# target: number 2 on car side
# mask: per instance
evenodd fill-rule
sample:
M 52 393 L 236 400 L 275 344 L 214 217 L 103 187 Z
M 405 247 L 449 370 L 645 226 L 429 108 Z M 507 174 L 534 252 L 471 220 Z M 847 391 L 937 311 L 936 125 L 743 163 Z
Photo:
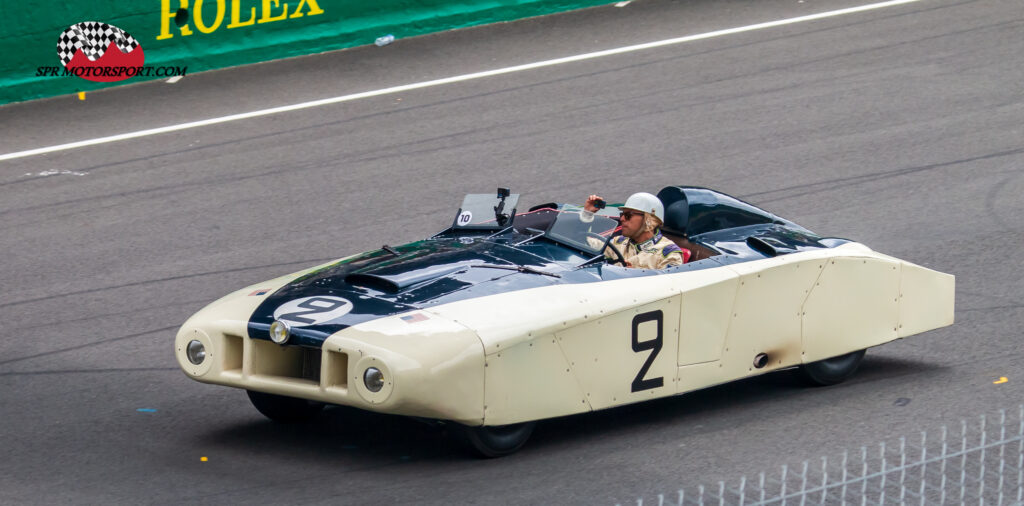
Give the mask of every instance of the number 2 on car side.
M 632 321 L 631 342 L 633 351 L 639 353 L 650 350 L 650 353 L 631 384 L 631 392 L 635 392 L 660 387 L 664 384 L 663 377 L 659 377 L 647 379 L 644 378 L 663 346 L 663 313 L 660 309 L 635 316 Z M 645 322 L 656 322 L 656 334 L 654 339 L 641 342 L 639 336 L 639 326 Z
M 579 383 L 580 392 L 591 409 L 601 409 L 676 393 L 677 358 L 681 296 L 673 296 L 642 305 L 632 310 L 619 311 L 557 333 L 558 342 L 568 361 L 566 365 Z M 603 301 L 590 301 L 597 305 Z

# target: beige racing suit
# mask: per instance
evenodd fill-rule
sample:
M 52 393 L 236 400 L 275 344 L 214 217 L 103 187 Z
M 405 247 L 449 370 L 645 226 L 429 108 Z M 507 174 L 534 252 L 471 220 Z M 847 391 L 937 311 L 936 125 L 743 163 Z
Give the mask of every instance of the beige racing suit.
M 632 268 L 662 269 L 672 266 L 684 264 L 684 252 L 678 245 L 663 236 L 660 231 L 656 231 L 655 235 L 644 243 L 637 244 L 625 236 L 618 236 L 612 239 L 608 249 L 604 253 L 607 258 L 614 259 L 618 258 L 611 248 L 617 249 Z M 594 243 L 596 238 L 588 238 L 588 242 Z M 596 244 L 595 247 L 599 248 L 602 244 Z

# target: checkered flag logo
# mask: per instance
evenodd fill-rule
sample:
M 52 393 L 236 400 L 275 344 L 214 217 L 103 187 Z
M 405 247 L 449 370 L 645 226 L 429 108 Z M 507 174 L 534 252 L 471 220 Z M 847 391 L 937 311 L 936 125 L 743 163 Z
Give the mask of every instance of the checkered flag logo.
M 89 61 L 96 61 L 104 55 L 111 42 L 114 42 L 121 51 L 126 54 L 131 52 L 139 46 L 139 42 L 121 28 L 105 23 L 89 21 L 72 25 L 62 32 L 58 40 L 57 49 L 62 65 L 67 67 L 78 50 L 82 49 Z

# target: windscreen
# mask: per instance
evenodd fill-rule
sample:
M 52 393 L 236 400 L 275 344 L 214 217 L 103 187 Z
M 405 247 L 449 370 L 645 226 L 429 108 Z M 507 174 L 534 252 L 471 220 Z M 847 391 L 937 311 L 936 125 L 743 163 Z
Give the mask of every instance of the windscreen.
M 511 225 L 514 219 L 514 212 L 518 202 L 519 194 L 511 194 L 502 201 L 496 194 L 467 194 L 453 223 L 453 228 L 457 230 L 461 229 L 474 230 L 498 230 Z M 504 218 L 504 222 L 498 217 L 500 213 Z
M 619 225 L 617 220 L 612 217 L 617 215 L 617 209 L 605 209 L 596 214 L 588 213 L 579 209 L 565 208 L 560 210 L 558 216 L 546 232 L 546 236 L 551 239 L 596 255 L 601 249 L 605 240 L 614 232 Z

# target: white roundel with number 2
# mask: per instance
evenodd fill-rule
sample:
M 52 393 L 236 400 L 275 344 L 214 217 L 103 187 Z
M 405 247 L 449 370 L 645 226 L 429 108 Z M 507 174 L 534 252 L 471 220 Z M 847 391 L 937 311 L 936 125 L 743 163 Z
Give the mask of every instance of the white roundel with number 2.
M 278 307 L 273 314 L 275 320 L 281 320 L 293 327 L 300 327 L 325 323 L 343 316 L 352 310 L 353 305 L 349 300 L 334 296 L 313 296 L 290 301 Z
M 456 222 L 458 226 L 465 226 L 470 224 L 472 220 L 472 212 L 467 210 L 461 212 L 458 217 Z

